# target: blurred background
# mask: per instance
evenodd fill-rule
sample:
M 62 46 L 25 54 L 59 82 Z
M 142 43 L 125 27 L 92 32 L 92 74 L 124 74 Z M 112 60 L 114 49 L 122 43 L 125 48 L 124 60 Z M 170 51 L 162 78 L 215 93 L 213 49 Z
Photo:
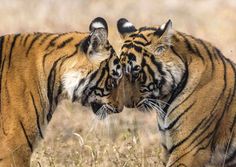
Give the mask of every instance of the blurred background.
M 136 27 L 152 25 L 159 25 L 165 22 L 169 19 L 172 19 L 174 29 L 191 34 L 196 37 L 204 39 L 212 43 L 220 49 L 226 57 L 236 61 L 236 0 L 133 0 L 125 1 L 103 0 L 4 0 L 0 0 L 0 35 L 23 32 L 51 32 L 88 31 L 88 27 L 90 23 L 95 17 L 100 16 L 105 18 L 109 25 L 109 38 L 111 43 L 115 48 L 118 54 L 122 43 L 116 28 L 116 23 L 119 18 L 124 17 L 133 23 Z M 127 109 L 120 114 L 111 116 L 103 122 L 94 117 L 93 113 L 77 104 L 72 104 L 67 101 L 63 101 L 59 106 L 46 132 L 45 140 L 40 141 L 32 157 L 32 166 L 66 166 L 70 167 L 77 166 L 95 166 L 99 167 L 124 166 L 157 166 L 156 157 L 158 153 L 158 148 L 155 143 L 159 140 L 156 131 L 156 114 L 152 113 L 146 114 Z

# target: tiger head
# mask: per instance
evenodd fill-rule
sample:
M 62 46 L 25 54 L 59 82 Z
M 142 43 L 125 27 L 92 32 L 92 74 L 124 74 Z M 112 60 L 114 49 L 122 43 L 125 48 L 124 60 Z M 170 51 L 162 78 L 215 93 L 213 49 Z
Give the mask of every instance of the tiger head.
M 142 111 L 154 109 L 158 109 L 161 105 L 165 105 L 168 100 L 170 99 L 174 89 L 176 88 L 181 79 L 183 73 L 184 65 L 180 59 L 173 52 L 171 48 L 173 44 L 172 41 L 172 36 L 173 32 L 172 27 L 172 23 L 170 20 L 166 23 L 160 26 L 150 27 L 143 27 L 136 29 L 134 25 L 127 20 L 123 18 L 117 22 L 117 27 L 122 39 L 124 40 L 123 45 L 121 49 L 121 53 L 120 57 L 124 72 L 125 83 L 124 86 L 124 91 L 128 92 L 124 98 L 125 98 L 124 102 L 126 107 L 136 107 Z
M 86 106 L 91 106 L 94 113 L 104 118 L 111 113 L 117 113 L 122 111 L 123 105 L 119 99 L 118 99 L 123 92 L 121 91 L 123 90 L 119 83 L 122 77 L 122 67 L 119 59 L 111 44 L 109 43 L 108 39 L 108 27 L 106 21 L 100 17 L 93 20 L 90 25 L 90 30 L 91 34 L 82 43 L 81 47 L 86 54 L 89 60 L 96 68 L 92 72 L 88 73 L 86 79 L 82 79 L 79 84 L 78 88 L 75 92 L 76 96 L 75 96 L 74 100 L 78 100 L 78 96 L 82 104 Z

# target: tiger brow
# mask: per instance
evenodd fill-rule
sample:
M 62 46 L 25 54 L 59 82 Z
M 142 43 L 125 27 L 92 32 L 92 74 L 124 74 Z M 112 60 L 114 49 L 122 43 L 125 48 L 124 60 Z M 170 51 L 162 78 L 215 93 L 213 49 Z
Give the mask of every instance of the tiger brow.
M 152 42 L 148 42 L 144 43 L 140 41 L 133 41 L 135 44 L 140 45 L 145 47 L 146 46 L 150 45 L 151 43 Z
M 131 36 L 129 37 L 140 38 L 146 41 L 147 42 L 148 42 L 147 38 L 142 34 L 131 34 L 133 35 L 129 35 Z

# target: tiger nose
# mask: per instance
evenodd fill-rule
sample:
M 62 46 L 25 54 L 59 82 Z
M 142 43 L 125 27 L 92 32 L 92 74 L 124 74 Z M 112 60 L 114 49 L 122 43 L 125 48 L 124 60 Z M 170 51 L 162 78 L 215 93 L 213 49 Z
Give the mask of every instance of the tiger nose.
M 139 77 L 139 74 L 141 70 L 141 66 L 139 65 L 134 65 L 134 61 L 133 63 L 123 64 L 122 65 L 123 72 L 126 77 L 129 78 L 130 81 L 133 82 Z

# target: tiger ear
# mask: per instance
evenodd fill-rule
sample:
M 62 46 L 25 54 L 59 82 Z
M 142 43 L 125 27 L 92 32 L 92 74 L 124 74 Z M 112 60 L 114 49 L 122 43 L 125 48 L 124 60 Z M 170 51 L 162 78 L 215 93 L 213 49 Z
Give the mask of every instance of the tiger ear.
M 117 24 L 117 28 L 122 38 L 124 38 L 131 33 L 136 32 L 134 31 L 138 31 L 137 30 L 133 24 L 126 19 L 124 18 L 122 18 L 118 20 Z
M 167 22 L 163 24 L 155 31 L 155 35 L 160 39 L 163 44 L 171 45 L 171 39 L 173 31 L 172 28 L 172 22 L 173 21 L 169 20 Z
M 90 32 L 89 39 L 89 43 L 88 50 L 91 52 L 100 52 L 105 46 L 107 42 L 108 38 L 108 27 L 106 22 L 105 19 L 104 19 L 100 17 L 96 17 L 91 23 L 89 27 Z

